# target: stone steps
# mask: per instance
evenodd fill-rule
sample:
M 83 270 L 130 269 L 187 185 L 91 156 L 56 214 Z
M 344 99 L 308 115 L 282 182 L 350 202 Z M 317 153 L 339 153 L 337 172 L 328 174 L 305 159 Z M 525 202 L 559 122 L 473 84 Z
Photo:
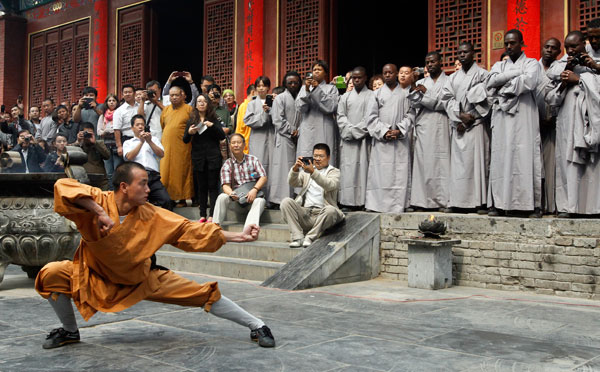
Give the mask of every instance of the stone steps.
M 255 241 L 257 242 L 239 243 L 227 243 L 216 252 L 212 253 L 198 253 L 201 255 L 205 255 L 229 257 L 248 259 L 254 259 L 262 261 L 283 262 L 288 262 L 297 255 L 300 251 L 299 249 L 289 248 L 287 243 L 283 243 L 264 241 Z M 166 252 L 182 252 L 182 251 L 169 245 L 166 245 L 160 250 Z
M 283 262 L 264 261 L 252 259 L 248 259 L 233 257 L 217 256 L 205 254 L 167 251 L 162 249 L 156 253 L 157 257 L 157 263 L 174 270 L 234 278 L 238 278 L 259 281 L 263 281 L 275 274 L 284 264 Z
M 263 281 L 277 272 L 283 265 L 291 260 L 303 250 L 299 249 L 288 248 L 289 232 L 287 225 L 281 223 L 281 214 L 279 210 L 265 210 L 261 217 L 261 230 L 257 241 L 246 243 L 227 243 L 216 252 L 212 253 L 192 253 L 184 252 L 167 244 L 157 253 L 157 263 L 170 268 L 174 270 L 252 280 Z M 234 232 L 243 231 L 245 216 L 228 210 L 226 220 L 222 225 L 223 229 Z M 176 208 L 175 212 L 193 221 L 199 219 L 199 208 L 185 207 L 187 208 Z

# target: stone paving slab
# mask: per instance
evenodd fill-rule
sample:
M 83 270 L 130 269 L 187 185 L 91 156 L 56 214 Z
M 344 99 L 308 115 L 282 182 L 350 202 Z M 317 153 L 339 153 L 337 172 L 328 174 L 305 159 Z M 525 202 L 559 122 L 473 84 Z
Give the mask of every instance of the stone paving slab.
M 47 332 L 58 324 L 49 305 L 33 290 L 33 282 L 17 266 L 9 266 L 4 282 L 0 284 L 0 371 L 81 371 L 85 370 L 120 371 L 352 371 L 438 371 L 493 372 L 600 371 L 600 302 L 594 301 L 462 287 L 433 291 L 408 288 L 397 281 L 379 279 L 294 292 L 261 287 L 256 282 L 182 273 L 186 277 L 201 282 L 217 280 L 223 294 L 264 320 L 272 329 L 277 341 L 276 349 L 262 349 L 249 339 L 249 331 L 238 325 L 211 315 L 198 308 L 187 308 L 152 302 L 142 302 L 118 314 L 97 314 L 87 323 L 78 317 L 82 339 L 81 343 L 53 350 L 42 350 L 41 345 Z

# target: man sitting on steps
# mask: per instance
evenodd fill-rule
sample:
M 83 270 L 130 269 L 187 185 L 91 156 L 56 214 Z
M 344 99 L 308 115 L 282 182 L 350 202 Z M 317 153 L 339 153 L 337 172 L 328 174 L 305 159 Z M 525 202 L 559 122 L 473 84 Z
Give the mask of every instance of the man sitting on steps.
M 259 226 L 260 217 L 265 208 L 266 201 L 261 190 L 267 183 L 267 177 L 264 169 L 258 158 L 252 155 L 244 154 L 245 140 L 243 136 L 238 133 L 234 133 L 230 138 L 230 147 L 232 156 L 226 160 L 221 169 L 221 179 L 223 191 L 217 199 L 213 215 L 212 223 L 221 224 L 225 219 L 227 209 L 231 207 L 237 212 L 247 211 L 249 205 L 250 207 L 245 223 L 245 227 L 253 224 Z
M 297 248 L 302 246 L 307 247 L 327 229 L 344 220 L 344 215 L 337 205 L 337 197 L 339 186 L 340 170 L 329 164 L 330 158 L 330 149 L 327 144 L 319 143 L 313 147 L 313 160 L 309 158 L 298 157 L 296 162 L 289 172 L 288 181 L 291 186 L 302 188 L 295 200 L 288 198 L 283 199 L 280 206 L 283 220 L 287 222 L 291 235 L 290 247 Z M 299 172 L 301 167 L 304 172 Z M 304 236 L 304 230 L 308 232 Z

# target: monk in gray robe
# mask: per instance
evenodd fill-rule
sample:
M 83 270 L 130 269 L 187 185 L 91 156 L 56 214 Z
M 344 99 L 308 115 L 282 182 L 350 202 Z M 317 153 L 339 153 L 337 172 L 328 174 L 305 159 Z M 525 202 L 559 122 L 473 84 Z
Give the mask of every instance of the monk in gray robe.
M 551 80 L 547 77 L 546 72 L 555 62 L 561 51 L 561 42 L 555 38 L 550 38 L 544 44 L 542 48 L 542 56 L 539 61 L 539 63 L 543 71 L 541 78 L 536 90 L 536 98 L 540 120 L 540 133 L 542 144 L 542 184 L 543 186 L 542 191 L 543 195 L 542 199 L 543 209 L 546 213 L 555 213 L 556 209 L 555 196 L 555 153 L 556 123 L 556 110 L 546 103 L 545 96 L 548 91 L 551 87 Z
M 413 86 L 408 98 L 416 112 L 416 119 L 414 125 L 414 137 L 415 135 L 412 173 L 411 206 L 430 209 L 435 208 L 445 209 L 448 205 L 449 197 L 450 156 L 451 136 L 450 123 L 444 103 L 441 99 L 442 90 L 448 78 L 441 68 L 442 59 L 438 52 L 431 52 L 426 55 L 425 61 L 429 76 L 416 82 Z
M 359 207 L 365 205 L 370 146 L 367 125 L 367 105 L 374 93 L 366 87 L 367 77 L 364 67 L 357 67 L 351 73 L 351 80 L 354 88 L 342 95 L 338 104 L 337 122 L 340 135 L 340 182 L 339 203 L 347 207 Z
M 402 88 L 398 81 L 398 68 L 392 64 L 386 64 L 383 68 L 384 86 L 375 91 L 369 102 L 367 110 L 368 114 L 367 128 L 372 138 L 371 157 L 369 162 L 365 208 L 377 212 L 402 213 L 408 205 L 410 194 L 411 160 L 409 133 L 412 128 L 407 125 L 411 120 L 405 120 L 410 107 L 407 97 L 410 87 Z
M 305 84 L 301 89 L 296 99 L 296 105 L 302 116 L 299 128 L 299 133 L 297 147 L 297 156 L 307 157 L 311 157 L 314 145 L 318 143 L 325 143 L 331 148 L 331 164 L 336 167 L 338 166 L 337 146 L 338 140 L 338 131 L 334 116 L 337 110 L 337 106 L 339 98 L 338 90 L 335 85 L 327 84 L 327 76 L 329 72 L 329 65 L 324 61 L 318 61 L 313 65 L 311 74 L 305 79 Z
M 492 135 L 488 199 L 488 205 L 492 206 L 489 215 L 499 215 L 496 208 L 506 211 L 535 211 L 530 217 L 541 217 L 541 180 L 542 176 L 541 155 L 541 140 L 539 130 L 539 116 L 535 94 L 542 72 L 538 61 L 532 58 L 528 58 L 522 50 L 523 36 L 519 30 L 513 29 L 507 32 L 504 39 L 508 59 L 495 63 L 491 70 L 486 85 L 489 96 L 493 97 L 494 103 L 491 120 Z
M 550 105 L 559 107 L 556 123 L 556 203 L 559 217 L 569 217 L 573 214 L 600 214 L 598 168 L 598 130 L 600 126 L 600 86 L 595 70 L 597 63 L 593 55 L 586 54 L 585 37 L 580 31 L 572 31 L 566 37 L 564 43 L 567 54 L 553 65 L 548 72 L 548 76 L 553 82 L 554 88 L 547 93 L 546 98 Z
M 480 214 L 486 212 L 485 206 L 487 202 L 487 183 L 486 179 L 487 171 L 489 144 L 486 119 L 491 107 L 485 88 L 485 83 L 488 73 L 474 62 L 474 49 L 472 43 L 464 42 L 458 46 L 458 58 L 461 64 L 461 68 L 449 77 L 442 91 L 442 98 L 451 123 L 452 132 L 451 145 L 449 199 L 449 206 L 453 208 L 470 209 L 476 208 Z
M 267 105 L 266 100 L 271 85 L 269 77 L 261 76 L 256 79 L 255 84 L 257 95 L 253 100 L 248 103 L 247 109 L 243 120 L 246 126 L 250 127 L 251 131 L 249 141 L 249 154 L 256 156 L 263 166 L 267 175 L 270 169 L 270 162 L 273 145 L 274 129 L 271 116 L 271 106 Z M 270 184 L 267 184 L 264 188 L 265 199 L 268 200 L 270 189 Z
M 288 180 L 289 169 L 293 166 L 296 160 L 296 143 L 298 132 L 297 128 L 301 116 L 296 107 L 295 101 L 301 87 L 301 79 L 299 75 L 296 71 L 290 71 L 285 75 L 284 80 L 285 92 L 276 96 L 271 113 L 274 129 L 274 146 L 268 175 L 269 185 L 269 197 L 268 201 L 273 204 L 280 204 L 283 199 L 293 196 L 293 188 L 289 185 Z

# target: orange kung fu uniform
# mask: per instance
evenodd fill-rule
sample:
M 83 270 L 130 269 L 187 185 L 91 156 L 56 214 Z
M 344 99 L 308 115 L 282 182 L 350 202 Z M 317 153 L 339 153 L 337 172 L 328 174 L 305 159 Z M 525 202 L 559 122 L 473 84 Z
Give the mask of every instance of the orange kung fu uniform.
M 202 284 L 183 278 L 169 270 L 151 269 L 151 256 L 166 243 L 190 252 L 215 252 L 227 241 L 217 224 L 203 224 L 192 222 L 174 213 L 147 203 L 130 211 L 123 222 L 119 223 L 119 215 L 113 192 L 103 192 L 99 189 L 79 183 L 71 179 L 61 179 L 55 183 L 54 195 L 55 211 L 76 223 L 82 237 L 81 241 L 72 261 L 52 262 L 43 267 L 36 279 L 35 287 L 42 297 L 48 298 L 54 293 L 63 293 L 70 296 L 85 320 L 89 320 L 97 311 L 116 312 L 123 310 L 142 300 L 147 300 L 189 306 L 197 306 L 209 311 L 212 304 L 220 299 L 221 294 L 215 281 Z M 108 234 L 101 235 L 96 215 L 77 205 L 73 201 L 83 197 L 90 197 L 105 210 L 115 224 Z

